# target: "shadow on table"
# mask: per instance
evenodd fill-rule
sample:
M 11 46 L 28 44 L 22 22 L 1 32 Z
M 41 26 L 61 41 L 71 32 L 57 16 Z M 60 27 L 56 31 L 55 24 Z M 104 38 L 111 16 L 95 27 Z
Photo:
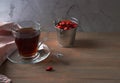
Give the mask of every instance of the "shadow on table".
M 7 70 L 7 66 L 6 61 L 1 65 L 0 70 L 0 74 L 2 74 L 6 75 Z
M 76 40 L 74 44 L 74 48 L 96 48 L 100 47 L 99 43 L 101 43 L 94 40 L 85 39 L 83 40 Z
M 65 56 L 64 55 L 60 57 L 58 57 L 52 53 L 51 52 L 50 56 L 45 60 L 41 62 L 47 65 L 62 65 L 66 66 L 70 65 L 69 61 L 67 61 Z

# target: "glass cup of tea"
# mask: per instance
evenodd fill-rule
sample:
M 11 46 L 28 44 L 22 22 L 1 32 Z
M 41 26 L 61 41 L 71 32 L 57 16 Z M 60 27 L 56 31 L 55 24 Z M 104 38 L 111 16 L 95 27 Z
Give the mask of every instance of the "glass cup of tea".
M 43 54 L 41 58 L 40 53 L 39 51 L 38 53 L 38 50 L 41 44 L 38 43 L 40 43 L 40 39 L 39 41 L 41 32 L 40 30 L 41 26 L 40 28 L 40 23 L 32 21 L 23 21 L 15 24 L 18 26 L 17 28 L 15 27 L 12 28 L 12 32 L 15 39 L 15 42 L 17 47 L 18 53 L 19 54 L 16 58 L 16 56 L 12 59 L 16 60 L 17 63 L 19 60 L 19 63 L 36 63 L 44 59 L 45 59 L 46 56 L 49 56 L 47 55 L 43 56 Z

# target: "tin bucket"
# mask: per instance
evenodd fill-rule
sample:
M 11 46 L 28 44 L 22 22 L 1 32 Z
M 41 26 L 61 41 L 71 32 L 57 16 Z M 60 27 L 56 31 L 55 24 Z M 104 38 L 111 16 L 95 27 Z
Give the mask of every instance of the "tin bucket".
M 60 29 L 55 26 L 56 31 L 57 35 L 57 40 L 58 44 L 62 47 L 72 47 L 75 41 L 76 31 L 78 26 L 75 28 L 69 29 L 71 30 L 66 30 Z M 72 17 L 72 18 L 66 20 L 71 20 L 71 21 L 76 23 L 77 24 L 78 24 L 78 20 L 77 19 Z M 55 25 L 59 22 L 61 21 L 59 20 L 60 21 L 57 20 L 55 24 Z

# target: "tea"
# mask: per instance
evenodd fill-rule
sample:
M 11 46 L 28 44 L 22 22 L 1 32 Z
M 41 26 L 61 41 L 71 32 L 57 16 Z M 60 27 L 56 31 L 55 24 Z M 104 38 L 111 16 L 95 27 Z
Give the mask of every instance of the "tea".
M 39 30 L 36 30 L 32 28 L 24 28 L 17 30 L 15 36 L 15 42 L 16 44 L 20 55 L 24 57 L 33 57 L 36 53 L 38 49 L 38 44 L 39 40 L 40 32 Z

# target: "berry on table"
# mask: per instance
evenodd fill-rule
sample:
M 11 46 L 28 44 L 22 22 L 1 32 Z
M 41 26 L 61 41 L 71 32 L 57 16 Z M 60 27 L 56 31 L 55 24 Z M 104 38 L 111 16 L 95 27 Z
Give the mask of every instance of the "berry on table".
M 46 69 L 46 71 L 52 71 L 53 69 L 53 67 L 52 66 L 48 66 Z

